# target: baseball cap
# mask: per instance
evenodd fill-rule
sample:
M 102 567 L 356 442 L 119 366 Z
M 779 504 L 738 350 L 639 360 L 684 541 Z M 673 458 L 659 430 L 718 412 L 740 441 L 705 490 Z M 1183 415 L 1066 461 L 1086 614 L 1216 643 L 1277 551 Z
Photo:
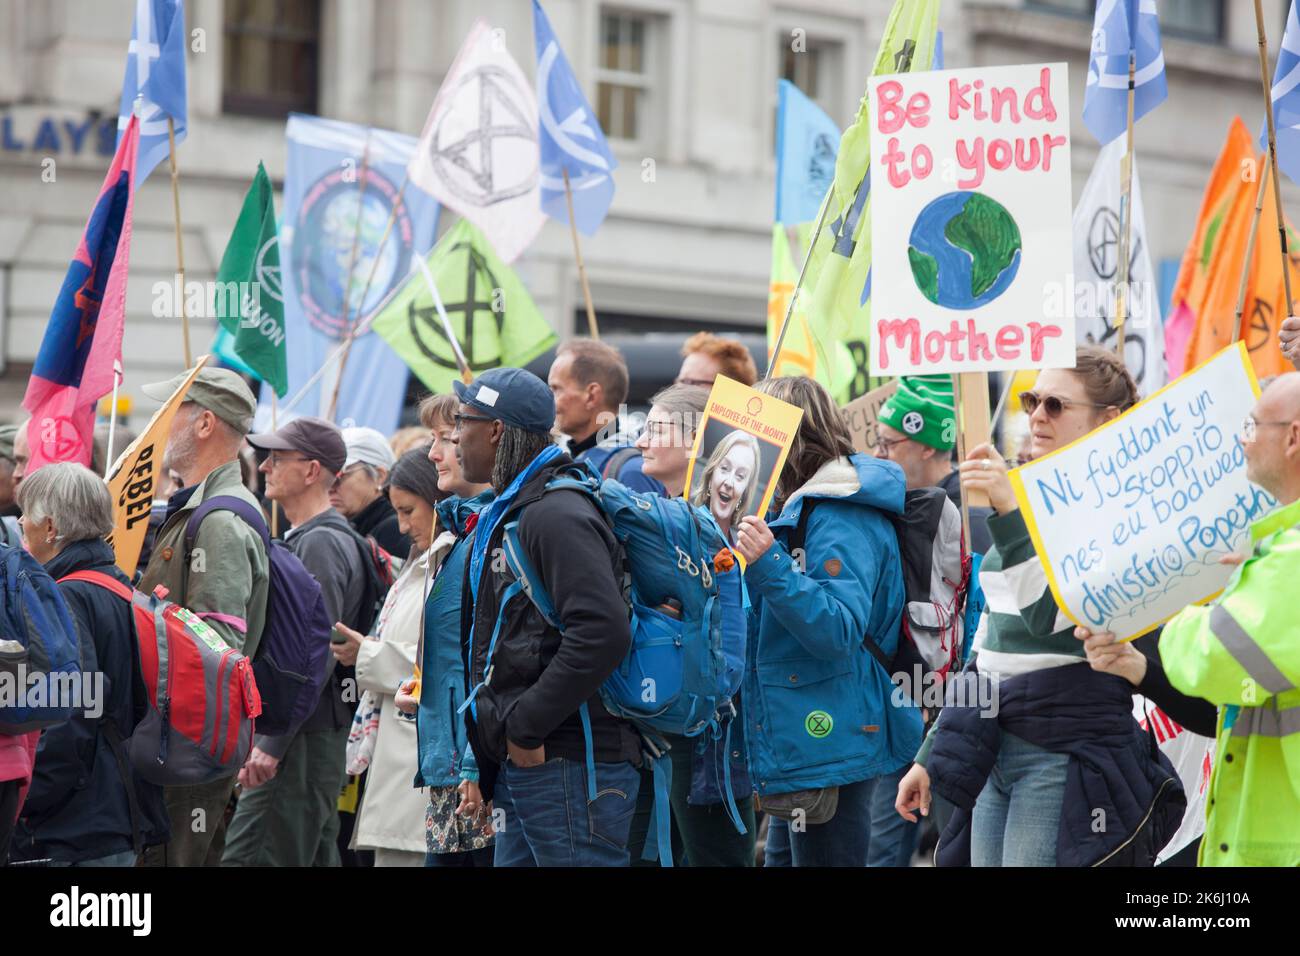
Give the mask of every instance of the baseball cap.
M 395 462 L 395 456 L 390 445 L 383 435 L 375 429 L 367 427 L 349 427 L 342 430 L 342 436 L 346 446 L 346 459 L 343 467 L 346 468 L 354 464 L 361 463 L 390 470 Z
M 20 426 L 18 425 L 5 425 L 0 427 L 0 457 L 11 460 L 14 460 L 14 441 Z
M 461 402 L 509 425 L 533 432 L 549 433 L 554 425 L 555 415 L 554 397 L 548 385 L 535 375 L 521 368 L 490 368 L 467 385 L 460 381 L 453 381 L 454 392 Z
M 253 447 L 264 450 L 289 450 L 296 451 L 311 459 L 319 461 L 324 469 L 332 474 L 336 474 L 342 470 L 347 457 L 347 448 L 341 431 L 336 425 L 324 419 L 306 416 L 295 419 L 274 432 L 247 435 L 247 440 Z
M 256 405 L 256 401 L 249 387 L 237 373 L 229 369 L 205 367 L 198 372 L 184 398 L 208 410 L 242 434 L 246 434 L 252 426 Z M 143 385 L 142 390 L 147 397 L 165 403 L 183 383 L 189 374 L 187 370 L 167 381 Z

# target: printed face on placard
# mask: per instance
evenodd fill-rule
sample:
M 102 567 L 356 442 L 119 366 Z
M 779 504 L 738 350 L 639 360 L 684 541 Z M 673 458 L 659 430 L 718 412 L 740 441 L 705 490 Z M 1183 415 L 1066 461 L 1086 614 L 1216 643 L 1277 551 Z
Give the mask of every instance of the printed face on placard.
M 1073 366 L 1073 297 L 1066 294 L 1072 267 L 1068 91 L 1065 64 L 1034 65 L 890 75 L 871 78 L 871 244 L 874 275 L 881 278 L 872 284 L 871 372 L 882 375 Z
M 780 446 L 763 440 L 743 430 L 731 428 L 721 421 L 713 420 L 706 425 L 697 463 L 693 472 L 690 496 L 692 503 L 706 506 L 724 532 L 733 537 L 735 528 L 743 516 L 756 514 L 764 490 L 772 479 L 776 462 L 781 450 Z

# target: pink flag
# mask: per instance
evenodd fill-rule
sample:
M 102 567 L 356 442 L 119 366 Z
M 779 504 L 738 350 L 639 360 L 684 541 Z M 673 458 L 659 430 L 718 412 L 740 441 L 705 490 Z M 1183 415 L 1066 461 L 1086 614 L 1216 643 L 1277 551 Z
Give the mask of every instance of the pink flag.
M 119 145 L 55 303 L 22 404 L 31 414 L 27 435 L 30 448 L 28 475 L 49 462 L 76 461 L 89 466 L 92 450 L 95 403 L 113 388 L 115 362 L 120 364 L 134 192 L 134 177 L 139 131 L 138 118 L 133 116 Z

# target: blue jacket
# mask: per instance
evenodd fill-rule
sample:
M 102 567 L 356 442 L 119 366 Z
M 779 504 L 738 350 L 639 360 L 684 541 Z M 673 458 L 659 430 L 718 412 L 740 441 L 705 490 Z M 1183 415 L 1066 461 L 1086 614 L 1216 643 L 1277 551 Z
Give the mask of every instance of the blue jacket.
M 781 793 L 859 782 L 893 771 L 910 762 L 922 737 L 922 718 L 916 706 L 893 704 L 891 678 L 863 645 L 869 635 L 890 659 L 896 650 L 905 597 L 897 537 L 889 515 L 903 513 L 905 497 L 904 473 L 895 463 L 858 454 L 828 463 L 791 496 L 771 528 L 776 540 L 766 555 L 746 569 L 746 581 L 754 608 L 744 696 L 751 771 L 758 794 Z M 807 524 L 802 572 L 785 545 L 796 528 L 804 499 L 822 498 Z
M 456 786 L 463 777 L 477 779 L 477 768 L 468 749 L 464 718 L 457 711 L 466 696 L 465 673 L 461 650 L 461 599 L 468 547 L 473 535 L 464 533 L 466 521 L 490 503 L 495 494 L 489 490 L 469 500 L 454 496 L 438 503 L 438 527 L 456 533 L 458 540 L 444 557 L 435 576 L 426 602 L 422 648 L 420 701 L 417 714 L 418 764 L 415 786 L 441 787 Z
M 10 846 L 12 861 L 48 858 L 69 864 L 134 850 L 136 834 L 144 847 L 168 841 L 171 830 L 161 788 L 140 779 L 131 771 L 124 745 L 120 764 L 110 741 L 109 720 L 125 741 L 148 710 L 148 697 L 138 670 L 138 647 L 130 604 L 103 588 L 86 582 L 65 582 L 58 586 L 81 635 L 84 672 L 102 675 L 102 713 L 93 718 L 82 713 L 43 732 L 37 750 L 33 780 Z M 76 571 L 91 570 L 105 573 L 124 583 L 129 583 L 116 567 L 114 552 L 104 540 L 73 541 L 47 563 L 46 570 L 56 580 Z M 134 824 L 128 787 L 133 787 L 137 814 Z

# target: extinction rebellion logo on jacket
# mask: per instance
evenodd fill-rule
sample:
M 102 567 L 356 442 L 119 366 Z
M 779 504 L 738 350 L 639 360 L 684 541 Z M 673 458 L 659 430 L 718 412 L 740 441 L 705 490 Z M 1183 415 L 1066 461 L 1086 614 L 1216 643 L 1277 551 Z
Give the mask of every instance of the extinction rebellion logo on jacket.
M 293 272 L 299 298 L 307 320 L 318 330 L 336 339 L 344 337 L 353 321 L 364 319 L 407 274 L 412 256 L 413 225 L 404 203 L 400 206 L 383 248 L 378 248 L 399 193 L 392 180 L 372 165 L 363 169 L 338 169 L 319 178 L 305 193 L 291 243 Z M 344 309 L 344 288 L 351 272 L 352 292 L 347 315 Z M 363 305 L 357 301 L 373 269 L 375 273 Z
M 51 896 L 50 926 L 58 928 L 83 928 L 120 927 L 131 928 L 133 936 L 148 936 L 151 931 L 151 894 L 147 892 L 122 893 L 96 892 L 81 892 L 78 886 L 73 885 L 68 893 L 56 893 Z

